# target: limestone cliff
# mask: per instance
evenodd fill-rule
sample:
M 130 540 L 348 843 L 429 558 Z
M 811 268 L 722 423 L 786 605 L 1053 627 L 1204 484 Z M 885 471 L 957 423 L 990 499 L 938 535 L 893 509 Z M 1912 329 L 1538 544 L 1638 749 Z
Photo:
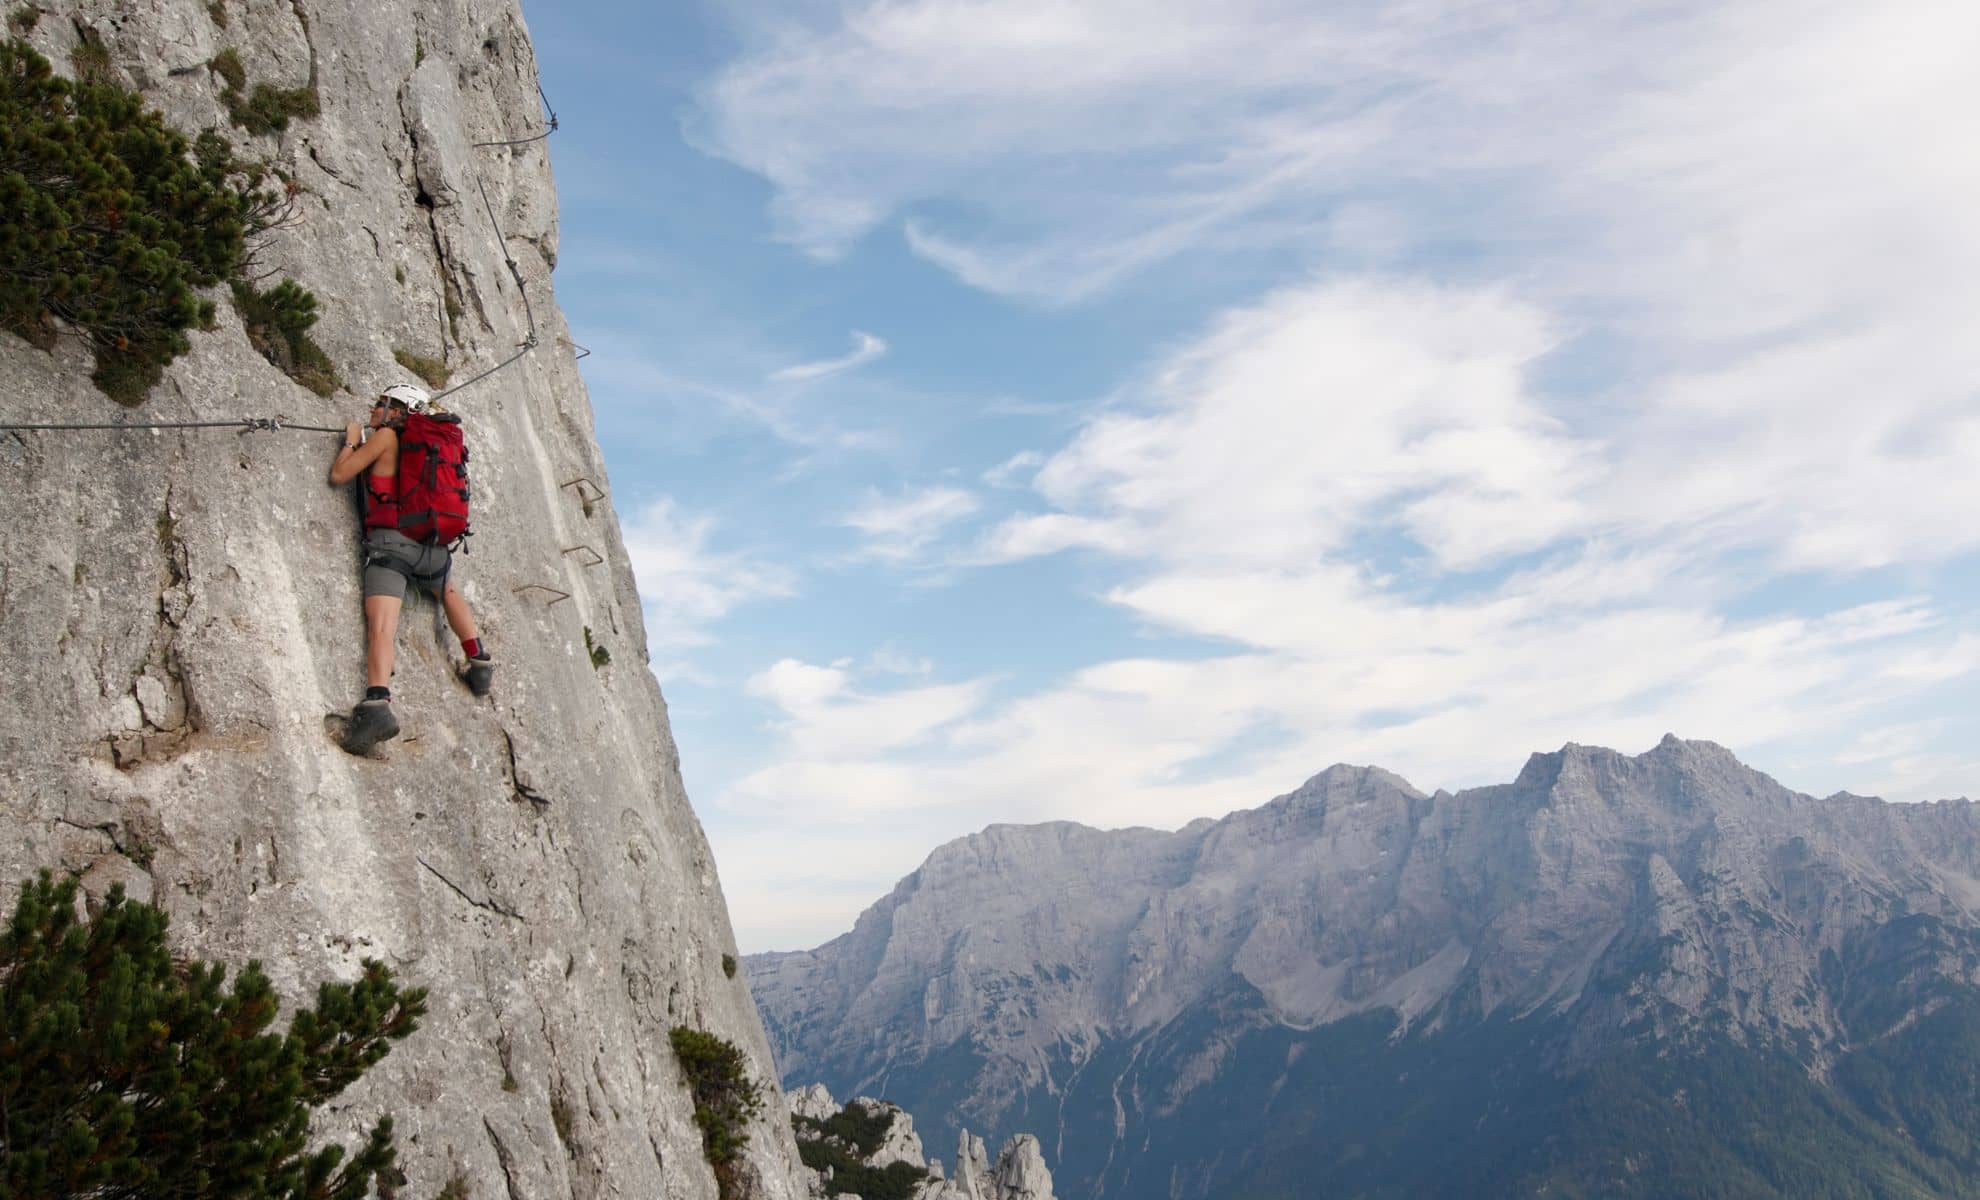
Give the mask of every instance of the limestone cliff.
M 382 1109 L 394 1112 L 411 1195 L 430 1195 L 458 1176 L 476 1197 L 714 1197 L 668 1028 L 679 1022 L 735 1040 L 768 1082 L 772 1063 L 750 995 L 725 960 L 735 949 L 713 861 L 684 791 L 586 398 L 551 287 L 558 215 L 545 142 L 485 147 L 543 130 L 532 49 L 514 0 L 42 0 L 30 40 L 63 70 L 82 28 L 102 39 L 111 71 L 188 134 L 212 126 L 295 181 L 299 220 L 276 233 L 261 261 L 314 291 L 323 315 L 314 331 L 352 390 L 320 400 L 254 351 L 228 304 L 137 413 L 123 413 L 90 386 L 88 358 L 70 346 L 48 354 L 0 334 L 0 421 L 221 420 L 278 413 L 300 423 L 341 427 L 383 384 L 411 380 L 394 351 L 445 358 L 458 381 L 513 354 L 535 318 L 540 348 L 451 402 L 469 423 L 476 537 L 457 570 L 499 664 L 493 699 L 477 703 L 451 676 L 456 647 L 428 606 L 407 609 L 394 694 L 407 732 L 376 760 L 346 756 L 331 733 L 363 687 L 356 534 L 351 496 L 324 483 L 336 435 L 226 430 L 0 434 L 0 476 L 14 513 L 0 528 L 0 831 L 0 889 L 43 867 L 84 873 L 93 889 L 118 879 L 168 909 L 182 951 L 237 965 L 259 957 L 287 999 L 374 956 L 432 994 L 425 1026 L 339 1102 L 324 1132 L 347 1139 Z M 257 137 L 230 126 L 213 60 L 232 47 L 252 85 L 316 86 L 321 114 Z M 747 1151 L 761 1197 L 804 1195 L 782 1097 L 773 1094 Z M 482 209 L 483 184 L 505 240 Z

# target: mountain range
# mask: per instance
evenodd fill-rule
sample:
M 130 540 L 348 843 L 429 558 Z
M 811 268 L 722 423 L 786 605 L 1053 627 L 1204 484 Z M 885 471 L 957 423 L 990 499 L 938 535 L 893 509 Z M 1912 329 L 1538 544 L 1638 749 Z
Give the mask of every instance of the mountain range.
M 747 968 L 785 1083 L 884 1097 L 913 1110 L 940 1145 L 961 1128 L 1039 1135 L 1062 1193 L 1104 1200 L 1437 1195 L 1962 1196 L 1980 1191 L 1980 809 L 1964 800 L 1905 806 L 1842 793 L 1819 799 L 1789 790 L 1713 743 L 1669 738 L 1640 756 L 1575 745 L 1532 756 L 1513 783 L 1428 795 L 1380 768 L 1335 766 L 1266 805 L 1172 830 L 1097 830 L 1070 823 L 996 827 L 942 846 L 842 936 L 809 952 L 752 955 Z

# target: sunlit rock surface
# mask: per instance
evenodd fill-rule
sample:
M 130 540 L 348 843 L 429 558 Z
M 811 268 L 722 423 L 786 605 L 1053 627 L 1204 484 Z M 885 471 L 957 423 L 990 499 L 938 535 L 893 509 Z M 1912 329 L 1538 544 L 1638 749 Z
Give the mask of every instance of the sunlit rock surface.
M 142 407 L 126 414 L 90 386 L 88 357 L 70 343 L 50 355 L 0 333 L 0 417 L 7 421 L 216 420 L 269 416 L 340 429 L 385 384 L 412 380 L 394 350 L 445 359 L 457 383 L 515 353 L 535 318 L 539 348 L 448 402 L 467 419 L 475 538 L 456 568 L 498 664 L 493 699 L 477 703 L 452 676 L 459 650 L 429 603 L 406 611 L 394 695 L 405 733 L 368 761 L 341 752 L 334 734 L 363 687 L 357 534 L 351 494 L 324 484 L 339 435 L 225 430 L 0 435 L 0 477 L 16 516 L 0 526 L 0 829 L 0 886 L 45 867 L 78 872 L 97 894 L 116 883 L 167 908 L 180 950 L 237 965 L 258 957 L 292 1003 L 318 978 L 352 978 L 368 956 L 432 991 L 425 1026 L 331 1109 L 323 1132 L 349 1140 L 382 1109 L 395 1114 L 408 1195 L 432 1196 L 458 1172 L 476 1197 L 712 1197 L 716 1194 L 667 1029 L 688 1023 L 736 1041 L 766 1082 L 772 1062 L 745 984 L 722 969 L 735 948 L 715 868 L 682 784 L 588 403 L 551 285 L 558 221 L 546 142 L 491 147 L 543 131 L 535 62 L 520 10 L 506 0 L 45 0 L 30 40 L 65 72 L 79 23 L 99 33 L 117 74 L 188 134 L 212 125 L 295 180 L 296 217 L 260 250 L 260 264 L 313 290 L 322 314 L 313 331 L 351 389 L 325 401 L 295 384 L 251 348 L 222 288 L 217 331 L 199 334 Z M 231 127 L 208 62 L 234 47 L 252 87 L 316 84 L 323 113 L 261 138 Z M 746 1151 L 759 1196 L 805 1194 L 781 1095 L 772 1095 Z

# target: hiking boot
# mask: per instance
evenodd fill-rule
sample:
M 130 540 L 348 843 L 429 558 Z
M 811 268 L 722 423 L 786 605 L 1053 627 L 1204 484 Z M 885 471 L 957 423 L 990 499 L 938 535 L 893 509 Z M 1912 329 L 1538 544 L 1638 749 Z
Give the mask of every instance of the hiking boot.
M 491 692 L 493 669 L 492 659 L 487 653 L 469 659 L 460 673 L 460 677 L 475 697 L 486 697 Z
M 396 737 L 401 728 L 391 709 L 389 699 L 363 700 L 353 710 L 342 747 L 351 754 L 362 755 L 379 743 Z

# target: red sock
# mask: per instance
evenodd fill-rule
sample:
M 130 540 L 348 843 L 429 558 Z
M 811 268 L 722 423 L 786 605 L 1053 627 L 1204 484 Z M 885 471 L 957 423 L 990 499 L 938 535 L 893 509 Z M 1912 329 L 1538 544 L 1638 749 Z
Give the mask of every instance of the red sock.
M 465 654 L 471 658 L 479 658 L 483 654 L 480 639 L 463 639 L 462 648 Z

